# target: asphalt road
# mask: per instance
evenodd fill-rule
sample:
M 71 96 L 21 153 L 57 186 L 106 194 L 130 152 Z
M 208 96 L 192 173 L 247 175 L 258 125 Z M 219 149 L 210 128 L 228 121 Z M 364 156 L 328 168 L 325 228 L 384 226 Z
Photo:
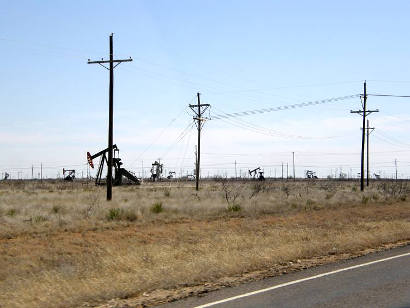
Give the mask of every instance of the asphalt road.
M 317 267 L 299 272 L 254 282 L 231 288 L 225 288 L 200 297 L 193 297 L 183 300 L 159 306 L 163 308 L 190 307 L 213 307 L 217 308 L 226 307 L 232 308 L 269 307 L 394 307 L 399 308 L 410 307 L 410 246 L 406 246 L 379 253 L 375 253 L 362 257 L 333 264 Z

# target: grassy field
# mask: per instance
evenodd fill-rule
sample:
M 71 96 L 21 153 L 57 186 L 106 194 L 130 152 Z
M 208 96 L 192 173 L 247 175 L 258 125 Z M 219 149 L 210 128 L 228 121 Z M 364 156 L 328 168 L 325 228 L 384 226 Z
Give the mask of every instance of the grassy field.
M 194 191 L 192 183 L 145 183 L 140 186 L 115 187 L 112 202 L 105 202 L 105 189 L 81 182 L 0 182 L 0 307 L 71 307 L 103 305 L 113 298 L 135 300 L 133 306 L 143 303 L 156 290 L 168 290 L 160 301 L 170 299 L 182 289 L 215 283 L 222 285 L 236 277 L 238 281 L 250 273 L 275 269 L 285 265 L 302 263 L 313 258 L 342 255 L 346 257 L 369 248 L 375 248 L 390 243 L 410 241 L 410 204 L 408 200 L 410 188 L 406 182 L 375 182 L 363 193 L 357 191 L 357 182 L 321 181 L 286 182 L 237 182 L 222 180 L 205 183 L 199 192 Z

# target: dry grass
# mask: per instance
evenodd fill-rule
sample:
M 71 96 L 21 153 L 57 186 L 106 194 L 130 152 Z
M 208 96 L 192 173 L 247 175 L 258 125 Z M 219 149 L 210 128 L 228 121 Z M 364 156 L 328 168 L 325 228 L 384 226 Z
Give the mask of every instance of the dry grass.
M 151 290 L 199 284 L 219 278 L 272 267 L 283 262 L 322 255 L 353 251 L 410 238 L 410 203 L 405 201 L 408 194 L 406 183 L 380 183 L 373 186 L 364 194 L 352 190 L 353 184 L 338 182 L 280 183 L 208 183 L 198 194 L 182 183 L 168 188 L 166 184 L 116 188 L 112 203 L 104 202 L 104 189 L 78 184 L 22 183 L 0 185 L 0 307 L 74 307 L 89 302 L 103 302 L 112 298 L 132 297 Z

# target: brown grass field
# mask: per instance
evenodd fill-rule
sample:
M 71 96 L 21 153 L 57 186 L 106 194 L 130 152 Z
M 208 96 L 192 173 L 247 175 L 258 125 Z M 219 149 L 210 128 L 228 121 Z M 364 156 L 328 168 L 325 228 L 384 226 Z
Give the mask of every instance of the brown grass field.
M 112 202 L 105 202 L 105 188 L 82 182 L 67 183 L 61 182 L 4 181 L 0 183 L 0 307 L 121 307 L 127 303 L 131 307 L 158 303 L 251 279 L 256 279 L 341 258 L 347 258 L 374 249 L 408 243 L 410 239 L 410 203 L 408 199 L 410 188 L 406 182 L 375 182 L 363 193 L 357 190 L 358 182 L 321 181 L 275 182 L 246 182 L 222 180 L 205 182 L 198 193 L 191 183 L 166 182 L 162 183 L 144 183 L 140 186 L 114 187 Z

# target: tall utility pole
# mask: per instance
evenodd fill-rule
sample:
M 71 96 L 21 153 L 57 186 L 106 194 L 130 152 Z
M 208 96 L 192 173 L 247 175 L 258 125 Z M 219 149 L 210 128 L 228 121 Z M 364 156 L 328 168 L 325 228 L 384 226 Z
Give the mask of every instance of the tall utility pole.
M 40 171 L 41 176 L 40 177 L 42 183 L 43 175 L 42 169 L 43 171 L 42 162 L 41 164 Z
M 286 164 L 286 178 L 288 181 L 289 177 L 289 167 L 287 162 Z
M 296 153 L 292 152 L 293 158 L 293 177 L 294 181 L 296 181 L 295 174 L 295 155 L 294 154 Z
M 237 163 L 235 159 L 235 179 L 237 179 Z
M 362 192 L 364 189 L 364 162 L 365 142 L 365 136 L 366 118 L 368 115 L 374 112 L 379 112 L 379 110 L 378 109 L 374 110 L 367 110 L 367 95 L 366 80 L 364 83 L 364 93 L 362 97 L 363 99 L 363 105 L 362 103 L 363 110 L 353 111 L 349 111 L 352 113 L 356 113 L 362 115 L 362 122 L 363 120 L 362 127 L 363 127 L 362 134 L 361 159 L 361 180 L 360 184 L 361 190 Z
M 283 165 L 283 161 L 281 167 L 282 171 L 281 169 L 282 173 L 282 176 L 281 174 L 282 181 L 284 177 L 284 175 L 283 170 L 284 172 L 283 168 L 284 166 Z
M 113 153 L 112 149 L 113 145 L 113 97 L 114 75 L 114 68 L 123 62 L 128 62 L 132 61 L 131 57 L 128 59 L 118 60 L 114 60 L 113 55 L 113 34 L 111 34 L 109 38 L 110 56 L 110 60 L 92 61 L 88 60 L 88 64 L 98 64 L 109 70 L 110 81 L 109 84 L 109 118 L 108 141 L 108 157 L 107 186 L 107 201 L 112 200 L 112 179 L 113 157 Z M 109 68 L 103 64 L 109 63 Z
M 395 159 L 395 179 L 397 182 L 397 175 L 398 174 L 397 167 L 397 159 Z
M 197 93 L 197 105 L 194 105 L 190 104 L 189 106 L 195 114 L 193 118 L 196 122 L 195 122 L 197 127 L 198 133 L 197 149 L 196 170 L 196 189 L 198 192 L 199 188 L 200 166 L 200 141 L 201 131 L 204 121 L 208 119 L 204 117 L 203 116 L 205 112 L 210 106 L 210 104 L 201 104 L 200 101 L 200 93 Z
M 366 186 L 369 186 L 370 171 L 369 166 L 369 137 L 370 133 L 376 128 L 371 128 L 369 124 L 369 120 L 367 120 L 367 126 L 366 130 L 367 136 L 367 171 Z

